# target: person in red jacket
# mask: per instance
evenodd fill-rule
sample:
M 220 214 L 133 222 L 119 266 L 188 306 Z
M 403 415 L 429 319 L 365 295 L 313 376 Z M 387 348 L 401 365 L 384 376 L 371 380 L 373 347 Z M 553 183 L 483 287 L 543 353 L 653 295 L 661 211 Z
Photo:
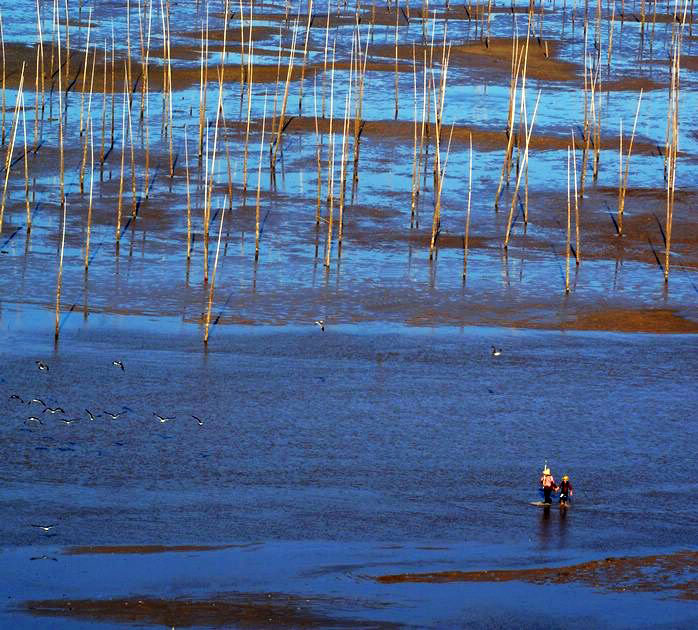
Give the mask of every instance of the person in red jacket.
M 552 502 L 551 494 L 557 489 L 557 486 L 549 468 L 546 463 L 542 472 L 540 479 L 540 484 L 543 490 L 544 496 L 544 503 L 551 504 Z
M 566 507 L 569 503 L 573 494 L 573 487 L 570 480 L 568 475 L 564 475 L 562 478 L 562 481 L 559 487 L 560 492 L 559 501 L 561 507 Z

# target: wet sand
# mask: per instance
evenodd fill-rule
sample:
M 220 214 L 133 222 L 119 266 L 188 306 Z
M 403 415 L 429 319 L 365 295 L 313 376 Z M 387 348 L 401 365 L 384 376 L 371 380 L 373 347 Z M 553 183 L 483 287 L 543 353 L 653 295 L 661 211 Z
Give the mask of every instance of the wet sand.
M 499 582 L 518 581 L 541 585 L 581 583 L 591 588 L 620 592 L 663 592 L 666 596 L 684 600 L 698 600 L 698 581 L 696 572 L 698 568 L 698 552 L 685 551 L 672 554 L 641 557 L 611 557 L 579 564 L 559 567 L 506 570 L 450 571 L 435 573 L 384 575 L 375 579 L 382 584 L 462 582 Z

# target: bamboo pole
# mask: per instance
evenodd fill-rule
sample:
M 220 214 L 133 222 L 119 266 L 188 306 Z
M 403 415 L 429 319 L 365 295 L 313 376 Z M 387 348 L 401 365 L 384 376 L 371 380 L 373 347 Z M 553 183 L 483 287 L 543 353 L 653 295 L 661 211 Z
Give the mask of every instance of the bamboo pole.
M 68 0 L 65 0 L 66 26 L 66 81 L 68 81 L 70 77 L 70 60 L 71 56 L 70 49 L 70 26 L 68 4 Z
M 247 83 L 247 107 L 246 126 L 243 163 L 243 193 L 246 193 L 247 189 L 247 174 L 248 152 L 249 138 L 252 98 L 252 92 L 251 94 L 253 78 L 252 75 L 254 66 L 253 61 L 253 49 L 252 46 L 249 50 L 250 67 L 249 65 L 249 79 Z
M 240 85 L 241 95 L 242 97 L 245 78 L 245 49 L 244 44 L 245 40 L 244 25 L 244 14 L 242 0 L 240 0 L 239 4 L 240 16 L 240 22 L 241 36 L 240 40 L 241 44 L 240 69 Z M 253 26 L 252 21 L 250 24 L 250 32 Z
M 102 89 L 102 106 L 101 131 L 100 164 L 100 181 L 103 180 L 103 169 L 105 158 L 105 147 L 106 125 L 106 106 L 107 84 L 107 40 L 105 37 L 104 42 L 104 63 Z
M 399 108 L 399 102 L 398 63 L 398 44 L 399 22 L 399 14 L 398 6 L 399 0 L 396 0 L 395 15 L 396 13 L 395 28 L 394 59 L 394 88 L 395 108 L 394 117 L 397 121 Z
M 340 187 L 339 210 L 338 244 L 340 248 L 340 254 L 343 236 L 344 211 L 346 187 L 346 178 L 347 166 L 346 161 L 348 134 L 349 130 L 350 113 L 352 106 L 352 87 L 354 60 L 354 40 L 352 37 L 352 47 L 350 57 L 348 91 L 345 102 L 345 107 L 343 127 L 342 144 L 340 171 Z
M 566 241 L 566 255 L 565 278 L 565 293 L 569 293 L 570 289 L 570 247 L 571 243 L 570 239 L 571 221 L 571 211 L 570 188 L 570 148 L 568 145 L 567 152 L 567 218 Z
M 64 133 L 63 116 L 62 93 L 62 69 L 61 56 L 60 33 L 60 20 L 56 18 L 56 23 L 58 47 L 58 59 L 59 89 L 58 91 L 59 101 L 59 182 L 60 202 L 63 207 L 65 206 L 64 169 Z
M 92 217 L 93 199 L 94 167 L 94 150 L 93 127 L 92 119 L 88 116 L 88 123 L 87 121 L 90 143 L 90 183 L 88 209 L 84 265 L 85 269 L 86 273 L 89 265 L 90 242 Z
M 83 120 L 86 81 L 88 68 L 90 44 L 91 24 L 91 8 L 89 9 L 90 17 L 88 20 L 87 39 L 85 49 L 85 53 L 82 71 L 82 80 L 81 99 L 80 110 L 79 133 L 81 138 L 83 134 L 83 130 L 84 118 Z M 94 77 L 94 64 L 93 69 L 92 77 Z
M 466 280 L 467 270 L 467 260 L 469 248 L 469 236 L 471 216 L 471 205 L 472 183 L 472 164 L 473 160 L 472 143 L 472 133 L 469 133 L 469 173 L 468 196 L 464 241 L 463 279 Z
M 5 147 L 6 131 L 5 127 L 6 105 L 6 57 L 4 37 L 4 29 L 2 16 L 2 12 L 0 10 L 0 41 L 2 53 L 2 94 L 1 101 L 2 99 L 1 108 L 1 134 L 2 146 Z
M 126 115 L 128 82 L 125 67 L 124 78 L 124 101 L 122 107 L 121 160 L 118 201 L 117 208 L 117 219 L 115 237 L 117 245 L 119 244 L 121 235 L 122 205 L 123 201 L 124 176 L 126 151 L 125 149 L 126 127 Z
M 83 193 L 84 183 L 84 175 L 86 167 L 88 139 L 86 135 L 83 145 L 82 157 L 79 180 L 80 184 L 80 192 Z M 87 118 L 91 123 L 91 106 L 94 82 L 94 76 L 97 48 L 95 48 L 92 60 L 92 66 L 89 97 L 88 102 Z
M 675 192 L 675 183 L 676 165 L 678 150 L 678 113 L 680 92 L 679 79 L 682 30 L 679 30 L 674 42 L 671 85 L 669 96 L 669 109 L 671 116 L 671 137 L 669 146 L 667 184 L 665 242 L 664 269 L 664 279 L 667 284 L 670 267 L 670 252 L 673 222 L 673 212 Z M 683 21 L 685 24 L 685 10 Z
M 2 197 L 2 201 L 0 207 L 0 234 L 2 232 L 8 185 L 17 130 L 19 123 L 19 115 L 23 92 L 25 63 L 23 62 L 18 92 L 10 135 L 10 142 L 6 153 L 5 166 L 5 178 Z
M 336 47 L 336 40 L 333 44 L 333 52 L 331 78 L 330 103 L 329 140 L 330 143 L 328 161 L 328 205 L 329 203 L 327 235 L 325 251 L 325 260 L 324 265 L 326 270 L 329 270 L 330 264 L 333 227 L 334 193 L 335 142 L 333 131 L 334 109 L 334 81 L 335 69 Z
M 67 204 L 63 198 L 62 203 L 63 210 L 62 223 L 62 231 L 60 252 L 58 273 L 57 277 L 56 292 L 55 323 L 54 342 L 57 342 L 59 337 L 60 312 L 60 308 L 62 284 L 63 260 L 64 256 L 65 236 L 67 217 Z
M 113 23 L 112 24 L 112 39 L 111 62 L 111 130 L 110 147 L 114 147 L 115 121 L 115 101 L 116 97 L 115 86 L 115 41 Z
M 294 25 L 291 53 L 287 73 L 286 82 L 280 115 L 277 127 L 277 135 L 271 162 L 271 170 L 273 174 L 275 168 L 278 150 L 281 143 L 281 139 L 284 128 L 284 121 L 290 82 L 293 68 L 297 34 L 297 21 Z
M 521 169 L 518 174 L 515 189 L 510 208 L 509 216 L 508 216 L 504 246 L 505 251 L 507 249 L 510 236 L 514 210 L 518 194 L 523 169 Z M 529 144 L 540 99 L 541 91 L 539 91 L 532 116 L 532 120 L 527 133 L 522 167 L 525 166 L 528 160 Z
M 208 253 L 209 225 L 211 213 L 211 208 L 213 188 L 215 175 L 215 165 L 216 161 L 218 132 L 221 111 L 223 113 L 223 88 L 222 77 L 219 76 L 219 91 L 216 112 L 213 149 L 210 172 L 208 175 L 209 179 L 207 183 L 207 191 L 204 216 L 205 216 L 204 237 L 205 245 L 204 268 L 204 283 L 208 283 L 208 276 L 207 272 L 208 266 Z M 207 165 L 208 163 L 208 149 L 207 151 Z M 208 142 L 208 133 L 207 135 L 207 144 Z
M 22 93 L 22 110 L 23 128 L 24 150 L 24 170 L 25 192 L 25 204 L 27 223 L 26 231 L 28 235 L 31 231 L 31 212 L 29 192 L 29 178 L 28 155 L 25 108 L 24 105 L 24 96 Z
M 328 46 L 329 40 L 329 33 L 330 11 L 328 5 L 328 10 L 326 22 L 325 36 L 324 53 L 323 65 L 322 80 L 322 102 L 321 113 L 323 120 L 325 117 L 325 82 L 327 71 Z
M 143 64 L 143 83 L 141 109 L 141 118 L 145 117 L 144 132 L 145 130 L 145 148 L 144 187 L 144 195 L 145 199 L 149 199 L 150 177 L 149 173 L 150 165 L 149 116 L 149 65 L 152 27 L 152 0 L 149 0 L 148 28 L 145 52 L 145 58 Z
M 225 214 L 225 201 L 221 209 L 221 217 L 215 258 L 211 281 L 209 289 L 209 295 L 204 338 L 204 344 L 208 343 L 211 312 L 213 300 L 216 274 L 220 248 L 220 243 L 221 239 L 223 222 Z
M 516 65 L 512 60 L 512 78 L 510 83 L 509 102 L 509 108 L 507 120 L 507 145 L 501 172 L 497 191 L 495 197 L 495 211 L 498 211 L 499 200 L 505 184 L 509 179 L 515 137 L 514 128 L 515 106 L 516 96 L 520 69 L 524 56 L 527 56 L 527 49 L 519 51 L 514 50 L 512 54 L 517 56 Z
M 184 130 L 185 163 L 186 192 L 187 196 L 187 232 L 186 255 L 187 260 L 189 260 L 191 256 L 191 207 L 190 184 L 189 159 L 188 154 L 188 146 L 187 125 L 185 125 Z
M 577 187 L 576 149 L 575 142 L 574 129 L 572 129 L 572 157 L 573 165 L 574 187 L 575 211 L 575 261 L 576 265 L 579 265 L 581 258 L 580 225 L 579 204 L 579 197 Z
M 303 89 L 307 58 L 308 43 L 311 24 L 313 16 L 313 0 L 309 0 L 308 7 L 308 22 L 306 28 L 305 38 L 304 43 L 303 62 L 301 70 L 301 76 L 299 90 L 299 114 L 302 113 L 302 105 Z
M 130 93 L 127 102 L 127 113 L 128 129 L 130 152 L 131 195 L 132 202 L 131 213 L 132 219 L 136 219 L 137 203 L 136 178 L 135 153 L 134 140 L 132 122 L 132 108 L 131 110 L 132 101 L 131 103 Z M 130 79 L 130 75 L 128 75 L 125 88 L 128 93 L 131 91 L 130 87 L 131 83 Z M 128 73 L 128 68 L 126 68 L 126 72 Z
M 204 79 L 204 25 L 202 21 L 201 34 L 200 84 L 199 89 L 199 132 L 198 153 L 198 157 L 201 158 L 204 146 L 204 127 L 206 103 L 206 95 Z
M 267 92 L 265 89 L 265 97 L 264 101 L 262 133 L 260 141 L 260 147 L 258 169 L 255 216 L 255 261 L 257 261 L 259 257 L 260 227 L 260 203 L 261 181 L 261 171 L 263 155 L 264 140 L 266 121 Z
M 417 94 L 416 71 L 416 55 L 414 42 L 412 47 L 413 57 L 413 78 L 414 100 L 414 122 L 413 155 L 413 162 L 411 195 L 410 226 L 413 227 L 414 223 L 416 207 L 416 200 L 417 182 L 419 178 L 419 174 L 417 162 L 417 132 L 418 128 L 417 105 L 418 99 Z
M 206 124 L 204 163 L 204 179 L 203 186 L 204 190 L 203 211 L 203 234 L 204 254 L 203 258 L 204 284 L 208 283 L 208 264 L 209 242 L 209 237 L 210 221 L 209 210 L 208 193 L 209 189 L 208 184 L 209 158 L 209 140 L 208 119 L 207 117 Z
M 39 0 L 36 0 L 37 12 L 37 25 L 40 55 L 41 57 L 41 104 L 42 120 L 45 107 L 45 63 L 43 43 L 43 37 L 41 23 L 41 18 Z
M 321 216 L 322 177 L 321 154 L 321 140 L 318 123 L 317 98 L 317 72 L 315 72 L 314 79 L 314 118 L 315 128 L 316 150 L 317 182 L 317 198 L 315 218 L 316 227 L 320 225 Z
M 34 138 L 33 151 L 35 155 L 38 149 L 39 118 L 39 84 L 40 62 L 40 48 L 37 44 L 36 49 L 35 76 L 35 91 L 34 108 L 35 112 L 34 131 Z M 25 152 L 26 154 L 26 147 Z
M 625 169 L 623 177 L 621 189 L 619 191 L 618 216 L 618 235 L 622 237 L 623 229 L 623 218 L 625 197 L 627 189 L 627 184 L 629 169 L 630 158 L 641 104 L 643 92 L 641 88 L 636 110 L 627 157 L 625 160 Z

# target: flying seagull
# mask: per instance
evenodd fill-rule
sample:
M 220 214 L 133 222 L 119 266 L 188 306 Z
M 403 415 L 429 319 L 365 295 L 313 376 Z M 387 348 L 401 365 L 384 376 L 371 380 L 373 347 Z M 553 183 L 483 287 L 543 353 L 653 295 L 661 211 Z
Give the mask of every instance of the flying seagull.
M 100 415 L 95 416 L 89 409 L 85 409 L 90 419 L 90 420 L 94 421 Z
M 123 362 L 119 360 L 115 360 L 111 362 L 113 366 L 118 367 L 123 371 L 125 370 Z
M 494 345 L 490 347 L 492 348 L 491 353 L 493 357 L 497 357 L 501 355 L 502 353 L 502 349 L 500 348 L 496 348 Z
M 15 394 L 11 394 L 9 397 L 9 400 L 17 400 L 22 403 L 26 403 L 25 402 L 19 395 Z
M 103 410 L 104 413 L 109 416 L 113 419 L 116 419 L 125 413 L 125 411 L 118 412 L 116 413 L 112 413 L 106 410 Z
M 317 320 L 313 323 L 316 325 L 320 327 L 323 332 L 325 331 L 325 320 L 323 319 L 321 320 Z
M 196 420 L 199 426 L 203 426 L 204 422 L 203 420 L 198 417 L 194 415 L 191 416 L 191 417 Z
M 52 408 L 47 406 L 44 408 L 44 412 L 48 412 L 52 414 L 61 413 L 65 413 L 64 409 L 60 407 Z
M 35 524 L 31 524 L 31 526 L 36 528 L 41 529 L 46 532 L 50 531 L 53 528 L 57 526 L 57 522 L 56 524 L 44 525 Z
M 65 419 L 61 419 L 61 423 L 62 422 L 66 424 L 69 425 L 79 420 L 79 418 L 73 418 L 67 419 L 63 418 Z
M 46 404 L 42 399 L 34 398 L 27 403 L 30 404 L 36 403 L 42 405 L 45 409 L 47 406 Z
M 157 417 L 159 419 L 160 423 L 164 423 L 170 420 L 174 420 L 176 418 L 174 417 L 168 417 L 162 416 L 156 413 L 153 413 L 153 415 Z
M 49 370 L 49 366 L 45 363 L 42 361 L 37 361 L 39 360 L 35 361 L 35 362 L 39 370 L 43 371 L 47 371 Z
M 43 423 L 40 418 L 39 418 L 35 416 L 30 416 L 25 420 L 25 424 L 32 422 L 37 422 L 37 423 L 42 425 Z

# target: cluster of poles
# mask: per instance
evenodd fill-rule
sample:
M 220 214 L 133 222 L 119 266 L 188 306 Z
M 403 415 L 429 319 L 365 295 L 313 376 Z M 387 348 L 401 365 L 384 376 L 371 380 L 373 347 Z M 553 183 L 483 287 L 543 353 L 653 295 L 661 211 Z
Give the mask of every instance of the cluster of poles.
M 86 274 L 89 268 L 95 161 L 103 180 L 105 163 L 115 146 L 117 97 L 121 99 L 121 150 L 114 236 L 117 249 L 126 227 L 124 219 L 127 160 L 130 168 L 130 224 L 136 221 L 140 199 L 148 199 L 154 181 L 151 177 L 150 102 L 151 80 L 162 74 L 161 133 L 166 142 L 170 180 L 176 173 L 172 36 L 169 0 L 126 0 L 126 32 L 124 68 L 117 67 L 116 42 L 113 23 L 110 41 L 92 41 L 92 13 L 88 14 L 84 51 L 71 51 L 69 7 L 53 0 L 50 41 L 45 41 L 41 3 L 36 0 L 37 42 L 35 46 L 34 133 L 32 149 L 28 144 L 25 100 L 27 61 L 22 64 L 14 111 L 10 114 L 6 102 L 6 43 L 1 13 L 2 74 L 1 137 L 6 148 L 0 220 L 2 230 L 11 170 L 18 160 L 23 159 L 27 234 L 32 228 L 29 154 L 36 155 L 42 146 L 47 101 L 51 120 L 54 89 L 58 96 L 58 159 L 61 232 L 55 311 L 55 336 L 58 340 L 67 208 L 65 189 L 65 128 L 68 123 L 67 95 L 75 85 L 80 85 L 79 133 L 80 145 L 79 189 L 83 195 L 89 163 L 89 186 L 86 235 L 83 260 Z M 243 160 L 243 195 L 247 194 L 253 95 L 255 78 L 254 5 L 234 4 L 233 0 L 220 0 L 224 23 L 220 61 L 212 68 L 209 63 L 209 5 L 204 6 L 205 18 L 201 20 L 198 125 L 195 153 L 199 163 L 199 184 L 203 194 L 203 278 L 209 289 L 203 341 L 208 340 L 225 209 L 232 210 L 233 184 L 230 150 L 226 136 L 219 138 L 219 129 L 227 130 L 224 87 L 231 68 L 227 63 L 230 17 L 238 11 L 240 27 L 239 75 L 241 100 L 247 97 Z M 344 232 L 348 172 L 353 169 L 353 188 L 358 183 L 366 75 L 376 10 L 372 5 L 370 24 L 361 24 L 361 7 L 357 4 L 353 23 L 343 113 L 336 117 L 335 82 L 337 35 L 330 45 L 331 5 L 325 15 L 323 62 L 314 65 L 313 100 L 317 186 L 315 218 L 316 231 L 325 223 L 324 265 L 329 270 L 335 240 L 340 254 Z M 443 23 L 443 41 L 435 47 L 437 12 L 430 17 L 429 0 L 423 0 L 421 10 L 416 12 L 422 26 L 421 56 L 412 43 L 414 116 L 410 227 L 416 224 L 422 173 L 427 174 L 429 149 L 433 145 L 433 203 L 429 257 L 434 257 L 441 228 L 441 200 L 455 124 L 442 128 L 452 45 L 448 38 L 448 18 Z M 505 251 L 509 246 L 517 203 L 522 205 L 524 225 L 528 223 L 528 165 L 530 144 L 541 95 L 539 90 L 530 119 L 527 109 L 526 88 L 529 48 L 534 40 L 549 53 L 543 34 L 544 10 L 530 0 L 525 38 L 519 36 L 514 14 L 505 153 L 494 201 L 496 211 L 515 172 L 503 243 Z M 567 223 L 565 292 L 570 292 L 570 251 L 578 265 L 581 259 L 580 210 L 590 161 L 594 182 L 599 172 L 602 113 L 600 93 L 601 45 L 601 0 L 597 1 L 593 54 L 587 51 L 589 2 L 584 4 L 584 125 L 579 145 L 573 130 L 567 150 Z M 267 133 L 268 93 L 265 89 L 257 171 L 255 213 L 255 262 L 260 254 L 261 180 L 265 141 L 269 143 L 269 173 L 273 182 L 287 124 L 291 82 L 300 78 L 298 108 L 302 112 L 303 86 L 308 66 L 309 35 L 315 19 L 313 0 L 308 1 L 307 23 L 301 25 L 300 8 L 294 20 L 286 3 L 285 24 L 291 26 L 291 41 L 285 79 L 280 74 L 283 42 L 281 26 L 271 120 Z M 668 281 L 678 145 L 681 44 L 685 27 L 693 10 L 693 0 L 676 1 L 672 28 L 670 85 L 665 150 L 666 212 L 664 278 Z M 621 237 L 630 160 L 643 95 L 640 91 L 627 153 L 623 146 L 622 120 L 620 133 L 617 232 Z M 227 189 L 220 213 L 215 256 L 210 270 L 209 253 L 216 166 L 225 158 Z M 387 12 L 394 12 L 394 118 L 398 117 L 400 105 L 399 68 L 399 35 L 401 21 L 409 24 L 414 15 L 407 1 L 404 6 L 387 4 Z M 484 46 L 490 47 L 493 2 L 463 7 Z M 184 124 L 184 177 L 186 189 L 186 258 L 190 261 L 193 241 L 189 133 Z M 463 277 L 465 281 L 471 220 L 473 140 L 469 135 L 469 174 L 463 245 Z M 161 65 L 152 64 L 153 17 L 155 1 L 162 41 Z M 139 192 L 134 117 L 142 122 L 143 183 Z M 101 135 L 96 159 L 93 102 L 94 90 L 101 91 Z M 131 9 L 137 8 L 139 57 L 133 57 Z M 212 69 L 217 87 L 213 122 L 207 102 Z M 320 120 L 330 118 L 326 161 Z M 610 68 L 613 38 L 614 3 L 607 48 L 607 64 Z M 20 159 L 13 158 L 21 123 L 24 151 Z M 71 75 L 71 59 L 81 58 L 77 73 Z M 101 87 L 95 83 L 95 70 L 102 67 Z M 422 71 L 420 104 L 417 68 L 421 65 Z M 318 109 L 318 73 L 321 79 L 321 105 Z M 645 4 L 642 0 L 642 34 L 645 28 Z M 578 177 L 577 148 L 583 153 Z M 575 246 L 570 242 L 574 214 Z M 656 1 L 652 21 L 652 35 L 656 18 Z M 329 108 L 325 105 L 329 77 Z M 139 106 L 133 102 L 140 92 Z

